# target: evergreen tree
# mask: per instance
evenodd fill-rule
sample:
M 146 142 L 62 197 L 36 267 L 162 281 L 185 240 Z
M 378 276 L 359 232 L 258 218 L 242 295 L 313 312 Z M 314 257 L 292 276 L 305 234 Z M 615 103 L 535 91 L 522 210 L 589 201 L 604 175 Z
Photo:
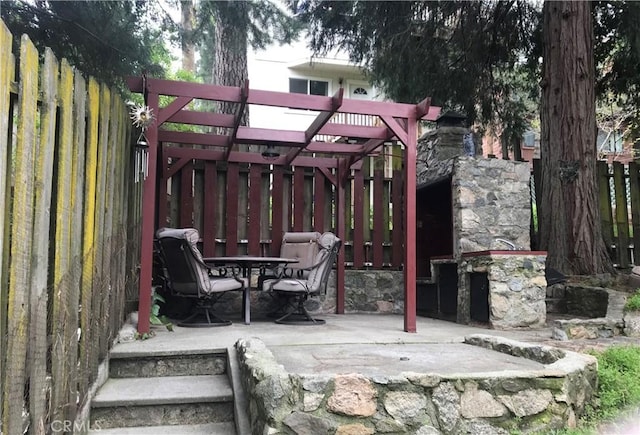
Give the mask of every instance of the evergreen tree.
M 640 157 L 640 74 L 638 74 L 638 65 L 640 65 L 640 2 L 630 1 L 598 1 L 593 3 L 593 10 L 595 39 L 594 54 L 597 68 L 599 72 L 596 79 L 596 94 L 600 103 L 605 107 L 604 111 L 608 112 L 608 118 L 618 125 L 617 129 L 625 131 L 625 139 L 633 141 L 636 149 L 636 155 Z
M 201 43 L 203 63 L 212 83 L 227 86 L 242 86 L 248 76 L 247 61 L 247 50 L 250 45 L 253 49 L 264 48 L 273 42 L 290 43 L 298 34 L 300 26 L 296 20 L 269 0 L 239 1 L 220 0 L 218 1 L 203 1 L 199 3 L 199 27 L 203 30 Z M 222 104 L 220 110 L 224 113 L 233 113 L 235 104 Z M 248 111 L 244 112 L 241 124 L 248 125 Z
M 351 2 L 308 0 L 289 0 L 288 4 L 301 20 L 308 23 L 312 49 L 320 54 L 337 47 L 349 53 L 353 62 L 363 65 L 369 73 L 371 81 L 394 101 L 416 103 L 429 95 L 433 104 L 461 111 L 467 115 L 470 123 L 491 124 L 499 113 L 504 117 L 513 115 L 513 111 L 506 108 L 514 101 L 527 99 L 536 94 L 536 84 L 528 80 L 513 81 L 509 74 L 499 72 L 513 71 L 524 75 L 525 61 L 534 48 L 535 35 L 539 32 L 539 11 L 531 2 L 522 0 L 500 1 L 457 1 L 435 2 L 411 1 L 357 1 Z M 527 111 L 520 116 L 528 119 L 533 114 L 531 105 L 526 105 Z
M 593 24 L 590 3 L 582 1 L 546 1 L 543 8 L 544 14 L 543 38 L 544 42 L 541 112 L 542 212 L 539 216 L 541 248 L 548 251 L 547 264 L 568 275 L 593 274 L 614 271 L 601 234 L 596 177 L 595 69 L 593 50 Z
M 19 0 L 1 1 L 0 7 L 1 17 L 14 35 L 27 34 L 42 53 L 45 46 L 50 47 L 59 59 L 63 57 L 85 74 L 90 75 L 108 84 L 122 86 L 124 77 L 131 75 L 139 75 L 145 71 L 156 76 L 162 73 L 162 68 L 158 61 L 163 58 L 168 61 L 168 54 L 161 44 L 160 31 L 157 25 L 153 24 L 149 15 L 153 2 L 115 1 L 45 1 L 30 2 Z

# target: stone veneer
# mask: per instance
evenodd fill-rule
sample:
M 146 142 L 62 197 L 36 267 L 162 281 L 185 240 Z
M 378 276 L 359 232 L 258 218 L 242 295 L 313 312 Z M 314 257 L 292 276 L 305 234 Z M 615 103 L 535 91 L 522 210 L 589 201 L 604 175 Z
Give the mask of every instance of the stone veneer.
M 388 270 L 347 270 L 345 272 L 345 313 L 385 313 L 400 314 L 404 312 L 404 276 L 402 271 Z M 307 308 L 312 314 L 336 313 L 336 276 L 334 270 L 328 278 L 327 292 L 309 299 L 306 303 Z M 252 299 L 251 306 L 253 312 L 269 312 L 273 300 L 269 294 L 258 292 L 252 292 Z M 238 306 L 230 309 L 239 309 L 242 300 L 238 297 L 236 302 Z
M 510 247 L 496 239 L 502 238 L 511 241 L 520 249 L 530 250 L 530 221 L 531 217 L 530 194 L 530 168 L 528 163 L 504 160 L 460 156 L 436 163 L 418 173 L 418 186 L 424 186 L 450 178 L 452 193 L 453 223 L 453 258 L 458 258 L 461 253 L 488 250 L 504 250 Z
M 546 281 L 544 273 L 546 257 L 545 253 L 509 251 L 501 253 L 494 251 L 486 251 L 473 254 L 464 254 L 459 264 L 459 288 L 466 289 L 458 294 L 458 307 L 459 313 L 467 313 L 463 316 L 458 316 L 464 323 L 469 322 L 467 316 L 470 311 L 470 293 L 469 273 L 486 273 L 489 285 L 488 297 L 489 311 L 489 323 L 492 328 L 503 329 L 527 327 L 536 328 L 543 327 L 546 322 Z
M 527 344 L 488 335 L 474 335 L 466 338 L 465 343 L 484 347 L 499 352 L 534 360 L 544 365 L 544 369 L 532 371 L 506 371 L 442 376 L 435 373 L 406 372 L 391 376 L 366 376 L 358 373 L 326 375 L 288 373 L 269 349 L 258 339 L 239 340 L 236 344 L 244 388 L 249 398 L 249 414 L 253 434 L 325 434 L 358 435 L 380 433 L 411 434 L 454 434 L 467 433 L 506 434 L 516 431 L 533 433 L 574 426 L 595 391 L 597 379 L 597 364 L 594 357 L 539 345 Z
M 428 166 L 423 165 L 418 168 L 418 185 L 427 189 L 432 184 L 449 179 L 451 190 L 453 244 L 449 258 L 432 261 L 432 267 L 437 269 L 440 263 L 456 263 L 458 271 L 457 323 L 467 323 L 471 322 L 469 274 L 476 272 L 489 274 L 489 322 L 491 327 L 502 329 L 542 326 L 546 320 L 545 292 L 546 284 L 544 273 L 546 256 L 542 253 L 531 253 L 530 248 L 530 168 L 528 163 L 496 159 L 478 158 L 460 155 L 451 157 L 445 153 L 439 156 L 427 153 Z M 500 239 L 512 242 L 518 252 L 517 256 L 481 255 L 482 252 L 508 250 L 512 248 Z M 430 137 L 425 136 L 426 145 L 418 148 L 428 151 Z M 431 276 L 438 276 L 438 270 L 434 270 Z M 449 133 L 461 133 L 453 130 Z

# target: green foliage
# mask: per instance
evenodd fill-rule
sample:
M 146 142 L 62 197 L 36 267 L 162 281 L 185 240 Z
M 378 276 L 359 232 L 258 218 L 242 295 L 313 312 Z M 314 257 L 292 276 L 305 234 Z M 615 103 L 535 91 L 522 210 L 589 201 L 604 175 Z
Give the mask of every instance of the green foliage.
M 640 347 L 628 346 L 616 346 L 596 355 L 598 362 L 598 376 L 599 380 L 598 391 L 598 405 L 592 416 L 603 420 L 612 417 L 625 407 L 640 404 Z
M 602 352 L 593 352 L 598 361 L 598 388 L 595 406 L 588 407 L 585 414 L 580 421 L 578 428 L 561 430 L 552 433 L 559 435 L 588 435 L 600 433 L 596 427 L 613 419 L 621 417 L 626 409 L 640 404 L 640 346 L 614 346 Z
M 261 49 L 274 42 L 289 43 L 297 36 L 301 28 L 300 23 L 284 11 L 274 2 L 268 0 L 246 1 L 241 2 L 225 0 L 219 1 L 207 1 L 199 3 L 198 16 L 198 25 L 194 33 L 195 37 L 206 36 L 201 33 L 211 31 L 211 25 L 216 18 L 223 20 L 234 25 L 239 30 L 245 30 L 247 35 L 247 41 L 252 48 Z
M 633 1 L 595 1 L 593 5 L 595 43 L 594 52 L 596 67 L 599 71 L 597 75 L 596 90 L 600 100 L 610 105 L 612 100 L 620 109 L 627 139 L 635 139 L 635 144 L 640 146 L 640 77 L 637 66 L 640 62 L 640 9 L 640 3 Z
M 169 58 L 160 36 L 161 31 L 154 19 L 156 2 L 130 1 L 48 1 L 29 2 L 18 0 L 2 1 L 0 8 L 1 17 L 14 35 L 27 34 L 43 54 L 45 47 L 50 47 L 59 59 L 63 57 L 85 74 L 92 76 L 105 83 L 118 86 L 124 90 L 123 78 L 129 75 L 138 75 L 144 72 L 158 76 L 163 73 L 163 65 Z M 14 43 L 19 43 L 18 37 Z
M 490 124 L 500 116 L 499 122 L 504 124 L 509 116 L 510 127 L 516 135 L 534 114 L 536 105 L 524 103 L 537 93 L 537 83 L 529 78 L 524 59 L 531 58 L 539 32 L 540 12 L 535 3 L 519 0 L 510 2 L 480 1 L 471 2 L 465 1 L 431 2 L 413 1 L 371 2 L 305 1 L 289 0 L 288 5 L 303 20 L 308 23 L 312 48 L 318 53 L 324 53 L 337 47 L 350 53 L 352 61 L 365 65 L 373 82 L 384 90 L 385 94 L 397 101 L 415 103 L 430 95 L 433 104 L 461 111 L 467 115 L 471 123 L 478 121 L 484 125 Z
M 640 289 L 638 289 L 635 294 L 628 298 L 625 304 L 624 309 L 625 312 L 634 311 L 640 311 Z
M 164 315 L 160 314 L 160 303 L 166 303 L 165 299 L 159 294 L 154 290 L 152 296 L 152 301 L 150 319 L 150 323 L 153 325 L 161 325 L 165 326 L 168 331 L 173 331 L 173 325 L 171 321 Z
M 222 57 L 220 53 L 216 54 L 215 49 L 216 26 L 220 26 L 234 29 L 235 38 L 242 39 L 250 46 L 255 49 L 262 49 L 274 42 L 282 44 L 289 43 L 297 37 L 302 27 L 300 22 L 280 8 L 275 2 L 267 0 L 247 1 L 206 1 L 198 3 L 196 25 L 190 39 L 198 45 L 201 57 L 198 67 L 198 75 L 205 83 L 213 83 L 212 73 L 215 59 Z

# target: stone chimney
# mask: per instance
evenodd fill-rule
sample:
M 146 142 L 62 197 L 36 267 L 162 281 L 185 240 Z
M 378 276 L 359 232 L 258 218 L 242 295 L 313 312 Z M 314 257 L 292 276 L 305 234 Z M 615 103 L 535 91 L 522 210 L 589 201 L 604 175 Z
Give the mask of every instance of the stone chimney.
M 473 156 L 477 155 L 477 148 L 472 134 L 467 126 L 466 116 L 458 113 L 449 111 L 440 115 L 436 121 L 436 129 L 427 132 L 420 137 L 417 144 L 418 170 L 418 175 L 429 167 L 434 167 L 437 163 L 462 155 Z

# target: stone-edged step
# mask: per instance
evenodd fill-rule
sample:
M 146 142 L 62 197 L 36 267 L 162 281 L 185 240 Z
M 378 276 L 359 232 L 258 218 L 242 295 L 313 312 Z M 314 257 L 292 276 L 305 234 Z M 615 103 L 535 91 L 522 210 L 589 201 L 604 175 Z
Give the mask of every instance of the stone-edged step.
M 88 432 L 89 435 L 235 435 L 236 431 L 233 422 L 223 422 L 219 423 L 214 423 L 186 425 L 151 426 L 143 427 L 139 426 L 124 428 L 103 429 L 99 428 Z
M 236 429 L 232 422 L 224 422 L 222 423 L 211 423 L 183 425 L 159 426 L 145 426 L 123 427 L 112 429 L 97 429 L 89 431 L 89 435 L 235 435 Z
M 174 352 L 133 353 L 111 352 L 109 364 L 109 378 L 117 378 L 156 377 L 165 376 L 212 375 L 218 375 L 226 372 L 227 360 L 227 349 L 215 349 L 213 350 L 201 350 Z
M 234 422 L 233 392 L 229 380 L 226 375 L 173 376 L 109 379 L 100 389 L 92 401 L 91 410 L 91 429 L 101 429 L 138 426 L 178 425 L 186 423 L 197 424 L 220 422 Z

